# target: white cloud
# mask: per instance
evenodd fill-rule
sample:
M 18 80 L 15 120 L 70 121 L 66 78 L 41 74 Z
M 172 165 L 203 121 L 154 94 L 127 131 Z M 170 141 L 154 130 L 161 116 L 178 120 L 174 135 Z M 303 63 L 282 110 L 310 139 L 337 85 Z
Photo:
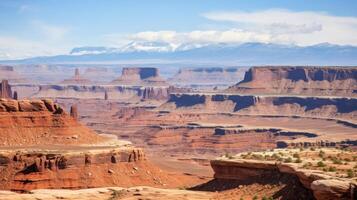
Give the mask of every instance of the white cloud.
M 231 26 L 225 30 L 196 30 L 185 32 L 177 32 L 172 30 L 156 31 L 148 31 L 140 32 L 129 35 L 112 35 L 108 41 L 118 45 L 132 41 L 165 42 L 176 45 L 185 44 L 192 44 L 229 43 L 260 42 L 264 43 L 295 44 L 303 46 L 327 42 L 330 43 L 344 45 L 357 45 L 357 17 L 347 17 L 335 16 L 322 12 L 311 12 L 307 11 L 301 12 L 297 12 L 279 9 L 272 9 L 263 11 L 247 12 L 238 11 L 234 12 L 216 12 L 204 13 L 202 16 L 221 25 Z
M 224 22 L 228 22 L 232 23 L 236 26 L 244 27 L 245 30 L 262 33 L 270 34 L 274 38 L 302 45 L 308 45 L 325 42 L 347 45 L 357 45 L 357 24 L 357 17 L 351 17 L 335 16 L 322 12 L 311 12 L 307 11 L 301 12 L 295 12 L 287 10 L 277 9 L 273 9 L 264 11 L 248 12 L 237 11 L 235 12 L 214 12 L 202 14 L 208 19 L 224 23 Z

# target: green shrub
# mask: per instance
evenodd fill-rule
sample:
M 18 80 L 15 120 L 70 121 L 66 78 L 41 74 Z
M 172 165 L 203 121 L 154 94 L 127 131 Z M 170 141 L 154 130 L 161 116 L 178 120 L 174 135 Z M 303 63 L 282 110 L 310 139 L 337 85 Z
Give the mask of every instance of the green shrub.
M 300 158 L 300 157 L 298 153 L 294 153 L 293 156 L 295 158 Z
M 325 152 L 321 150 L 320 149 L 319 156 L 319 157 L 323 158 L 325 156 Z
M 292 162 L 292 158 L 290 157 L 287 158 L 283 161 L 286 163 L 291 163 Z
M 302 163 L 302 160 L 299 158 L 298 157 L 295 161 L 295 163 Z
M 336 171 L 336 167 L 334 167 L 330 166 L 328 169 L 329 172 L 335 172 Z
M 355 175 L 353 170 L 352 169 L 348 169 L 347 172 L 347 177 L 349 178 L 353 178 Z
M 325 167 L 327 165 L 321 161 L 320 160 L 317 164 L 318 167 Z
M 334 157 L 332 158 L 333 164 L 340 164 L 338 165 L 342 164 L 342 161 L 336 157 Z

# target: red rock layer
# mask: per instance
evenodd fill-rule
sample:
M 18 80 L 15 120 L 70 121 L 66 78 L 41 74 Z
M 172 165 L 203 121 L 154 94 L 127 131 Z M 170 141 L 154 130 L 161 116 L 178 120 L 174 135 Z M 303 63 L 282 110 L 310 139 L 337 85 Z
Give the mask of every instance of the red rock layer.
M 90 144 L 104 141 L 105 139 L 95 133 L 88 128 L 80 124 L 74 119 L 64 112 L 62 108 L 50 100 L 20 100 L 22 101 L 1 99 L 0 102 L 0 145 L 5 146 L 19 146 L 55 144 Z
M 252 94 L 282 94 L 305 95 L 318 96 L 316 95 L 337 96 L 357 96 L 357 67 L 252 67 L 245 74 L 244 80 L 233 86 L 228 89 L 229 92 L 234 92 Z
M 0 98 L 12 98 L 12 93 L 10 85 L 9 85 L 7 80 L 2 80 L 0 84 Z
M 161 85 L 167 85 L 164 79 L 162 79 L 159 75 L 159 70 L 156 68 L 123 68 L 121 77 L 113 81 L 112 80 L 112 84 L 133 85 L 156 85 L 154 86 Z

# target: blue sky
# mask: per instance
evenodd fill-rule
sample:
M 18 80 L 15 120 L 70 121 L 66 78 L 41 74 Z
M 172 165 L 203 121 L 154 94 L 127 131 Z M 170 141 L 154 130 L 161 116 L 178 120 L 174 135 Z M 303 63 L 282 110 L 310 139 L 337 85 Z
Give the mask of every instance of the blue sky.
M 286 1 L 262 0 L 189 0 L 109 0 L 103 1 L 84 0 L 0 0 L 0 58 L 18 58 L 44 55 L 65 54 L 72 48 L 78 46 L 121 46 L 133 41 L 165 42 L 170 43 L 174 47 L 184 44 L 202 44 L 223 42 L 229 43 L 257 42 L 308 45 L 325 42 L 346 45 L 357 45 L 357 0 L 335 0 Z

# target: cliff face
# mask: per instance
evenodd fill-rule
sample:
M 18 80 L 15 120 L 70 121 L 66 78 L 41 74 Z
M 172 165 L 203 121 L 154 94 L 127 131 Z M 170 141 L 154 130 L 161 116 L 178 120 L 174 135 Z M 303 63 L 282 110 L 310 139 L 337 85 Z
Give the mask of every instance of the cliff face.
M 327 117 L 342 117 L 350 119 L 353 119 L 357 112 L 357 99 L 353 98 L 346 98 L 302 97 L 294 96 L 290 97 L 286 96 L 266 96 L 244 95 L 222 94 L 171 94 L 169 99 L 166 104 L 162 105 L 161 108 L 170 110 L 175 109 L 183 111 L 209 112 L 230 113 L 237 113 L 253 115 L 269 115 L 298 116 Z
M 0 102 L 0 146 L 13 146 L 44 145 L 48 144 L 52 145 L 61 144 L 91 144 L 104 141 L 105 139 L 95 133 L 86 127 L 77 122 L 74 118 L 70 117 L 61 107 L 49 100 L 20 100 L 22 101 L 1 99 Z
M 171 84 L 186 86 L 210 86 L 208 85 L 215 86 L 226 86 L 231 85 L 237 82 L 237 80 L 242 80 L 246 69 L 247 68 L 239 67 L 224 68 L 220 67 L 214 67 L 212 68 L 192 68 L 180 69 L 178 73 L 174 77 L 169 80 Z
M 239 181 L 252 183 L 262 181 L 273 183 L 277 178 L 280 182 L 284 182 L 284 176 L 289 176 L 289 180 L 297 179 L 299 181 L 289 186 L 290 189 L 302 187 L 309 190 L 305 192 L 307 195 L 304 199 L 312 199 L 309 193 L 309 191 L 313 193 L 315 199 L 320 200 L 347 199 L 353 199 L 356 195 L 356 191 L 353 189 L 356 187 L 355 183 L 344 179 L 340 179 L 327 175 L 323 174 L 317 170 L 310 170 L 297 168 L 294 164 L 278 163 L 271 161 L 262 161 L 254 160 L 236 159 L 232 160 L 219 159 L 211 161 L 211 165 L 214 171 L 214 178 L 217 179 L 229 181 L 235 180 Z M 293 194 L 300 194 L 297 196 L 292 196 L 288 199 L 294 199 L 298 197 L 302 197 L 303 194 L 294 192 Z
M 129 172 L 128 168 L 132 167 L 130 163 L 134 163 L 145 160 L 145 156 L 142 150 L 134 147 L 118 148 L 114 148 L 87 149 L 84 151 L 79 148 L 60 150 L 53 150 L 49 149 L 43 152 L 37 150 L 17 151 L 18 152 L 2 150 L 0 152 L 0 178 L 1 176 L 0 185 L 1 189 L 21 191 L 44 188 L 70 188 L 70 189 L 116 185 L 120 185 L 120 181 L 115 173 L 122 173 L 118 170 Z M 124 177 L 123 184 L 125 179 L 130 177 Z
M 90 99 L 105 99 L 106 95 L 107 99 L 118 100 L 146 99 L 164 100 L 168 98 L 169 94 L 169 87 L 163 86 L 109 86 L 105 85 L 93 86 L 89 86 L 63 85 L 41 85 L 39 91 L 32 97 L 43 98 L 67 98 Z
M 357 67 L 251 67 L 246 73 L 243 80 L 237 84 L 229 88 L 228 91 L 233 92 L 255 94 L 282 94 L 305 95 L 309 95 L 314 96 L 318 95 L 329 96 L 357 96 Z
M 123 68 L 122 73 L 122 74 L 118 79 L 114 80 L 111 84 L 122 85 L 134 85 L 141 86 L 145 85 L 145 86 L 149 85 L 154 86 L 161 86 L 165 85 L 166 86 L 167 84 L 164 79 L 159 76 L 159 70 L 156 68 Z
M 9 85 L 7 80 L 2 80 L 0 84 L 0 98 L 12 98 L 12 93 L 10 85 Z

